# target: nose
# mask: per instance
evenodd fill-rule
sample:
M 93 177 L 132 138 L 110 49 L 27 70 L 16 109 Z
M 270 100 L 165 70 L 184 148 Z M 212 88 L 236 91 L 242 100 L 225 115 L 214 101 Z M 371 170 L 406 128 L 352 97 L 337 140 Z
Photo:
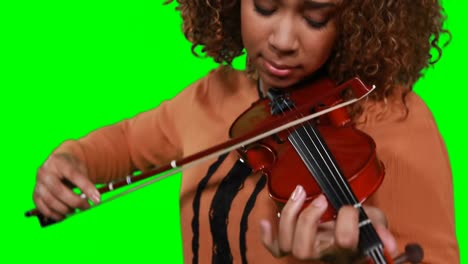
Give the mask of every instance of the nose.
M 273 28 L 269 37 L 268 42 L 269 46 L 273 51 L 279 55 L 289 55 L 293 54 L 297 51 L 299 44 L 298 37 L 292 19 L 288 18 L 280 19 L 277 24 Z

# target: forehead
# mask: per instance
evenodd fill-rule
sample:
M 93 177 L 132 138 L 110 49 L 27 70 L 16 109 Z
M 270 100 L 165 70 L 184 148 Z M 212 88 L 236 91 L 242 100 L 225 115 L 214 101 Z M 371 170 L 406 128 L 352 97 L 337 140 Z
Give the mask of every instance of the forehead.
M 280 3 L 289 4 L 303 4 L 320 5 L 337 4 L 341 1 L 339 0 L 264 0 L 262 1 L 267 1 Z
M 253 0 L 254 2 L 261 3 L 273 3 L 281 6 L 288 7 L 300 8 L 313 9 L 328 9 L 337 7 L 341 1 L 342 0 Z

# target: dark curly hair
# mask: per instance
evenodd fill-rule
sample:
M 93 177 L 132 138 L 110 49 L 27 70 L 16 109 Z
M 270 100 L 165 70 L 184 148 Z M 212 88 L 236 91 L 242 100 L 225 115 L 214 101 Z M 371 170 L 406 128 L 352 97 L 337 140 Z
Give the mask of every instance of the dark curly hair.
M 378 87 L 375 92 L 370 95 L 370 100 L 382 100 L 391 95 L 396 86 L 408 87 L 402 95 L 403 100 L 414 84 L 422 75 L 422 71 L 439 60 L 442 54 L 442 49 L 450 40 L 450 33 L 442 27 L 446 18 L 444 10 L 438 0 L 343 0 L 336 14 L 338 38 L 335 44 L 334 51 L 325 66 L 331 78 L 339 83 L 352 77 L 359 76 L 365 83 L 374 84 Z M 176 9 L 180 11 L 183 19 L 183 31 L 187 39 L 193 43 L 192 52 L 198 56 L 196 49 L 198 45 L 202 47 L 201 52 L 212 58 L 217 62 L 230 65 L 233 59 L 243 53 L 240 20 L 240 0 L 176 0 L 179 4 Z M 443 33 L 449 35 L 446 43 L 440 44 Z M 353 111 L 354 116 L 362 111 L 358 105 Z M 432 48 L 436 53 L 435 57 L 431 55 Z M 167 4 L 174 0 L 168 0 Z

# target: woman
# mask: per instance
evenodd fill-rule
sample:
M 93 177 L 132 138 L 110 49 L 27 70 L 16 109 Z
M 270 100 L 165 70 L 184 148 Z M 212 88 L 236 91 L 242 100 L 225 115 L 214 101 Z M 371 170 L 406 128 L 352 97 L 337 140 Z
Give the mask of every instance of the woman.
M 218 62 L 228 64 L 245 49 L 249 58 L 247 72 L 236 71 L 228 66 L 222 66 L 187 88 L 174 99 L 136 117 L 95 131 L 83 139 L 65 142 L 56 150 L 39 170 L 34 200 L 39 210 L 47 217 L 59 220 L 74 208 L 88 208 L 89 204 L 66 188 L 62 181 L 69 181 L 82 190 L 89 199 L 98 204 L 100 196 L 93 184 L 120 178 L 136 170 L 145 170 L 197 152 L 227 140 L 230 124 L 253 102 L 266 95 L 270 88 L 285 88 L 323 71 L 338 83 L 355 76 L 378 87 L 366 102 L 354 105 L 350 110 L 357 127 L 373 137 L 377 145 L 377 154 L 386 167 L 386 179 L 375 195 L 366 203 L 368 212 L 387 250 L 394 255 L 407 243 L 417 241 L 425 248 L 427 263 L 458 263 L 458 250 L 454 231 L 452 192 L 450 168 L 446 152 L 432 116 L 422 100 L 411 91 L 412 86 L 432 60 L 428 59 L 430 48 L 436 48 L 441 53 L 438 41 L 443 31 L 442 9 L 437 1 L 406 1 L 266 0 L 230 1 L 179 1 L 186 37 Z M 265 176 L 251 173 L 251 169 L 240 161 L 234 152 L 200 166 L 184 171 L 180 202 L 185 261 L 197 263 L 265 262 L 288 263 L 307 261 L 318 263 L 330 251 L 339 256 L 344 249 L 356 250 L 359 233 L 357 211 L 349 206 L 341 208 L 335 222 L 318 223 L 327 205 L 323 196 L 319 196 L 305 210 L 299 211 L 306 197 L 302 187 L 298 185 L 278 219 L 276 210 L 268 195 Z M 203 133 L 194 133 L 201 128 L 210 128 Z M 420 187 L 415 191 L 413 187 L 416 182 Z

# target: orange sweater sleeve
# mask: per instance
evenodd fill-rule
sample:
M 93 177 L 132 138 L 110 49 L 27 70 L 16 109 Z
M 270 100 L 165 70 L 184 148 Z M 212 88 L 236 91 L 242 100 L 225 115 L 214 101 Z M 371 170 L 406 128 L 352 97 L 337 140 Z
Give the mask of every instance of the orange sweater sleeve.
M 176 125 L 173 121 L 177 116 L 178 112 L 174 103 L 170 101 L 166 101 L 156 108 L 140 114 L 133 118 L 122 121 L 116 124 L 97 129 L 86 136 L 76 141 L 72 140 L 65 142 L 56 149 L 53 153 L 59 153 L 64 152 L 71 153 L 83 161 L 88 169 L 88 174 L 94 183 L 104 183 L 114 179 L 120 178 L 125 176 L 136 170 L 145 171 L 157 165 L 165 164 L 171 160 L 176 159 L 182 156 L 182 150 L 179 136 L 177 132 Z
M 229 111 L 229 107 L 222 104 L 223 89 L 208 89 L 213 86 L 212 82 L 224 77 L 228 78 L 222 66 L 189 86 L 172 99 L 162 103 L 156 108 L 140 114 L 130 119 L 124 120 L 116 124 L 97 129 L 79 140 L 70 140 L 62 143 L 53 153 L 70 152 L 84 162 L 91 180 L 96 183 L 104 183 L 116 179 L 124 177 L 137 170 L 146 171 L 158 165 L 164 165 L 175 159 L 181 158 L 185 155 L 189 155 L 203 149 L 197 148 L 197 131 L 201 126 L 194 121 L 193 116 L 199 117 L 198 122 L 204 114 L 204 109 L 194 104 L 212 104 L 212 101 L 217 101 L 215 105 L 219 107 L 224 111 Z M 227 92 L 234 88 L 228 87 Z M 206 125 L 211 127 L 212 122 Z M 197 109 L 202 109 L 200 113 Z
M 370 122 L 362 128 L 375 139 L 377 146 L 377 153 L 384 164 L 386 169 L 386 176 L 381 187 L 369 201 L 384 211 L 388 217 L 390 229 L 397 239 L 399 250 L 403 252 L 405 244 L 415 242 L 419 243 L 425 251 L 424 264 L 459 263 L 459 251 L 455 232 L 452 175 L 446 148 L 432 115 L 424 103 L 415 93 L 408 95 L 407 103 L 410 111 L 407 120 L 399 121 L 397 117 L 391 122 Z

